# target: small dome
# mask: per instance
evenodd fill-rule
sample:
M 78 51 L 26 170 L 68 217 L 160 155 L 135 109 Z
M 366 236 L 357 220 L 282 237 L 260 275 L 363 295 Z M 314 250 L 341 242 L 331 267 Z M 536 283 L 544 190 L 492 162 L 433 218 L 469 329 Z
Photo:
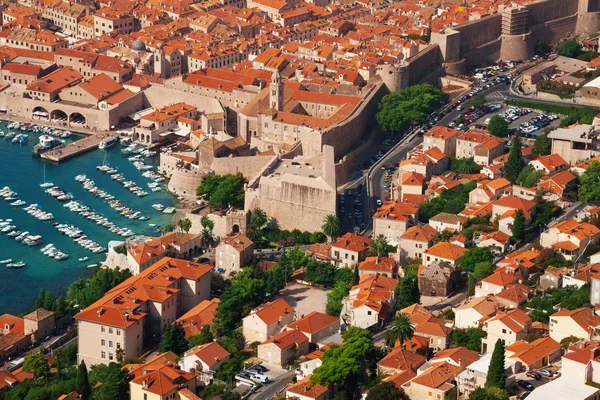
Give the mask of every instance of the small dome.
M 142 51 L 146 50 L 146 47 L 144 43 L 138 39 L 139 40 L 135 40 L 131 45 L 131 49 L 137 51 Z

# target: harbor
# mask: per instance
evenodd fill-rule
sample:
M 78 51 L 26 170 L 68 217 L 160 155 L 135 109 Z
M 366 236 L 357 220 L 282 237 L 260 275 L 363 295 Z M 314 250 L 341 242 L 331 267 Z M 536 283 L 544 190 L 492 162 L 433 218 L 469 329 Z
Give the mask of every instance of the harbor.
M 173 216 L 163 212 L 174 207 L 174 200 L 166 191 L 166 180 L 156 171 L 157 153 L 129 143 L 108 142 L 99 146 L 109 135 L 95 134 L 85 136 L 72 132 L 21 123 L 17 126 L 8 121 L 0 121 L 0 150 L 5 160 L 0 180 L 0 188 L 7 197 L 0 197 L 0 250 L 6 263 L 0 265 L 0 289 L 4 294 L 0 302 L 0 312 L 23 312 L 30 308 L 39 289 L 43 287 L 59 296 L 74 280 L 94 273 L 90 265 L 99 265 L 105 258 L 109 242 L 118 243 L 139 236 L 155 236 L 161 234 L 161 228 L 171 223 Z M 44 142 L 44 135 L 60 139 L 62 148 L 46 150 L 38 157 L 32 157 L 33 148 Z M 57 158 L 45 157 L 58 150 L 63 151 Z
M 41 156 L 41 158 L 54 162 L 60 162 L 71 158 L 78 155 L 98 148 L 103 141 L 107 139 L 108 135 L 96 133 L 98 134 L 93 134 L 75 142 L 70 143 L 63 147 L 45 152 Z

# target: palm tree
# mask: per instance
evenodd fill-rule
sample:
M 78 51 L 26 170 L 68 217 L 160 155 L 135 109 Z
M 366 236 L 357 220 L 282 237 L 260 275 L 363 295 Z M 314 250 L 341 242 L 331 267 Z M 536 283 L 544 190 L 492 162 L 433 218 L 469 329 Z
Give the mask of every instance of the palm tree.
M 256 238 L 258 231 L 262 229 L 266 225 L 267 221 L 267 216 L 264 210 L 259 208 L 255 208 L 250 212 L 248 228 L 246 233 L 248 237 L 252 240 Z
M 392 323 L 386 333 L 386 340 L 388 344 L 394 343 L 399 340 L 400 346 L 404 346 L 404 342 L 413 338 L 414 332 L 414 328 L 410 320 L 410 316 L 406 313 L 398 314 Z
M 182 218 L 184 219 L 180 219 L 177 224 L 181 232 L 183 232 L 188 233 L 190 230 L 192 226 L 192 223 L 190 219 L 188 218 Z
M 328 236 L 331 241 L 335 240 L 340 233 L 341 232 L 340 223 L 339 219 L 334 214 L 326 215 L 323 221 L 322 230 L 325 235 Z
M 214 223 L 208 216 L 204 215 L 201 219 L 201 224 L 203 228 L 201 232 L 201 238 L 203 247 L 209 248 L 212 243 L 213 239 L 213 235 Z
M 389 244 L 386 237 L 383 234 L 379 234 L 375 239 L 373 243 L 372 248 L 375 253 L 378 257 L 385 256 L 387 256 L 388 252 L 388 248 Z

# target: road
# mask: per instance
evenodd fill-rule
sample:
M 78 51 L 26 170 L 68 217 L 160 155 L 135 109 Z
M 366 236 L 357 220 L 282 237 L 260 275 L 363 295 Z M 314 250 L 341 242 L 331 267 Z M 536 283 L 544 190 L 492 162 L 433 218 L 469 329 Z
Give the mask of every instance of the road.
M 281 394 L 280 392 L 284 390 L 286 386 L 290 383 L 295 375 L 295 370 L 293 369 L 287 372 L 280 376 L 273 382 L 267 385 L 262 386 L 259 390 L 250 397 L 250 399 L 257 400 L 269 400 Z

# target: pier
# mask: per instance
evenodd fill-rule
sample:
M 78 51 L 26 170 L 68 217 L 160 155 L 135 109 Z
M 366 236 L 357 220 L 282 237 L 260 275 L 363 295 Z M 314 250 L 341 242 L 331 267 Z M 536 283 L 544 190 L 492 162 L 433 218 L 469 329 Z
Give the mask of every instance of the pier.
M 93 134 L 82 139 L 68 144 L 64 147 L 48 151 L 42 154 L 40 158 L 55 162 L 60 162 L 94 149 L 98 147 L 101 142 L 110 135 L 104 134 Z

